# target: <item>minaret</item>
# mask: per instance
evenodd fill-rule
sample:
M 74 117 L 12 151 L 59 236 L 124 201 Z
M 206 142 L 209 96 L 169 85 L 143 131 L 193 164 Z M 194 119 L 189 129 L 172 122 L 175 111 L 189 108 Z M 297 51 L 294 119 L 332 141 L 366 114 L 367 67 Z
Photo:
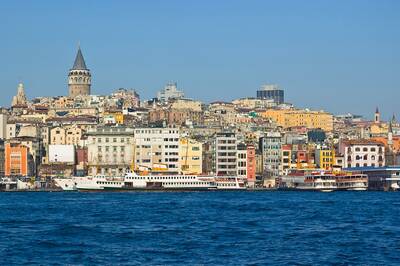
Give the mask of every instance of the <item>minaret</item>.
M 72 68 L 69 72 L 68 77 L 69 97 L 73 98 L 79 95 L 90 95 L 91 79 L 91 75 L 90 71 L 86 66 L 80 47 L 79 46 L 74 64 Z
M 380 113 L 378 107 L 377 107 L 375 112 L 374 121 L 376 123 L 380 123 Z
M 392 122 L 389 122 L 388 133 L 388 145 L 390 150 L 394 149 L 393 148 L 393 133 Z
M 391 121 L 392 125 L 396 125 L 397 123 L 395 114 L 393 112 L 393 115 Z

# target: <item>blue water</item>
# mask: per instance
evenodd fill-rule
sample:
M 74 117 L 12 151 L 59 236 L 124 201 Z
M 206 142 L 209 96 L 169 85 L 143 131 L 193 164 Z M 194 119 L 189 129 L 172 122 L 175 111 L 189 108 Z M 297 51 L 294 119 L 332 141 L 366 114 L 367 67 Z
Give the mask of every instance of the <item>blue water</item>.
M 195 192 L 191 193 L 0 193 L 0 265 L 19 264 L 34 265 L 52 264 L 87 265 L 111 264 L 116 265 L 154 264 L 193 265 L 215 264 L 236 265 L 307 265 L 311 264 L 330 265 L 395 265 L 400 263 L 400 193 L 361 192 L 357 193 L 259 192 Z

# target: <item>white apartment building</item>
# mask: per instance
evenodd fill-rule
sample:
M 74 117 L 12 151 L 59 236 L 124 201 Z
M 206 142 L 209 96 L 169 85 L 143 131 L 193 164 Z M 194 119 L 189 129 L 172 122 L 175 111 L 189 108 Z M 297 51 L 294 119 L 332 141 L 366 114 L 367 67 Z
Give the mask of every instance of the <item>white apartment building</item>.
M 179 165 L 179 129 L 170 127 L 171 128 L 136 128 L 134 131 L 134 169 L 149 168 L 153 169 L 162 168 L 160 169 L 166 168 L 165 170 L 169 172 L 178 172 L 180 168 Z
M 247 178 L 247 146 L 243 143 L 241 143 L 237 145 L 237 173 L 238 177 L 245 178 Z
M 355 140 L 349 142 L 345 144 L 344 153 L 344 163 L 345 167 L 381 167 L 385 166 L 385 148 L 383 144 L 379 142 L 370 141 L 364 140 Z
M 282 161 L 282 138 L 281 133 L 277 132 L 267 132 L 264 137 L 261 138 L 261 146 L 263 157 L 263 167 L 267 174 L 271 177 L 276 177 L 282 174 L 283 170 Z
M 213 145 L 213 151 L 214 149 L 213 156 L 214 156 L 213 161 L 213 169 L 216 175 L 222 176 L 226 176 L 237 175 L 237 141 L 236 137 L 234 133 L 217 133 Z
M 103 174 L 108 176 L 123 175 L 132 164 L 133 160 L 133 129 L 120 126 L 109 127 L 104 126 L 91 129 L 89 129 L 86 134 L 88 139 L 87 141 L 88 153 L 88 169 L 89 175 Z

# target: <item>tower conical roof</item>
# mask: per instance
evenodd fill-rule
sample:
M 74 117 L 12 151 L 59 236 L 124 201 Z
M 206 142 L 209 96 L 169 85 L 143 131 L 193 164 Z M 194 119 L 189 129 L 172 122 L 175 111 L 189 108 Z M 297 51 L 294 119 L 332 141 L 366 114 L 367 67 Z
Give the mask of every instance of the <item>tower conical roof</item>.
M 79 46 L 78 50 L 73 67 L 72 69 L 75 70 L 85 70 L 87 69 L 84 58 L 83 57 L 80 47 Z

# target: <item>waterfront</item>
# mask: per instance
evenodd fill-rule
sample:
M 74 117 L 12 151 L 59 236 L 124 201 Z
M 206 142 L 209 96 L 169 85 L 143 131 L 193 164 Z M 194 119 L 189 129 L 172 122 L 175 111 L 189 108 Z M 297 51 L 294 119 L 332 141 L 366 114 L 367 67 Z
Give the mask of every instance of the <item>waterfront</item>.
M 355 264 L 370 265 L 397 264 L 399 259 L 400 231 L 398 220 L 400 194 L 376 192 L 313 193 L 289 192 L 231 192 L 151 193 L 27 193 L 0 193 L 0 256 L 2 265 L 17 264 L 71 264 L 75 265 L 114 264 L 171 264 L 176 265 L 201 264 L 247 264 L 251 265 L 262 264 L 284 265 L 289 264 L 337 264 L 342 265 Z

